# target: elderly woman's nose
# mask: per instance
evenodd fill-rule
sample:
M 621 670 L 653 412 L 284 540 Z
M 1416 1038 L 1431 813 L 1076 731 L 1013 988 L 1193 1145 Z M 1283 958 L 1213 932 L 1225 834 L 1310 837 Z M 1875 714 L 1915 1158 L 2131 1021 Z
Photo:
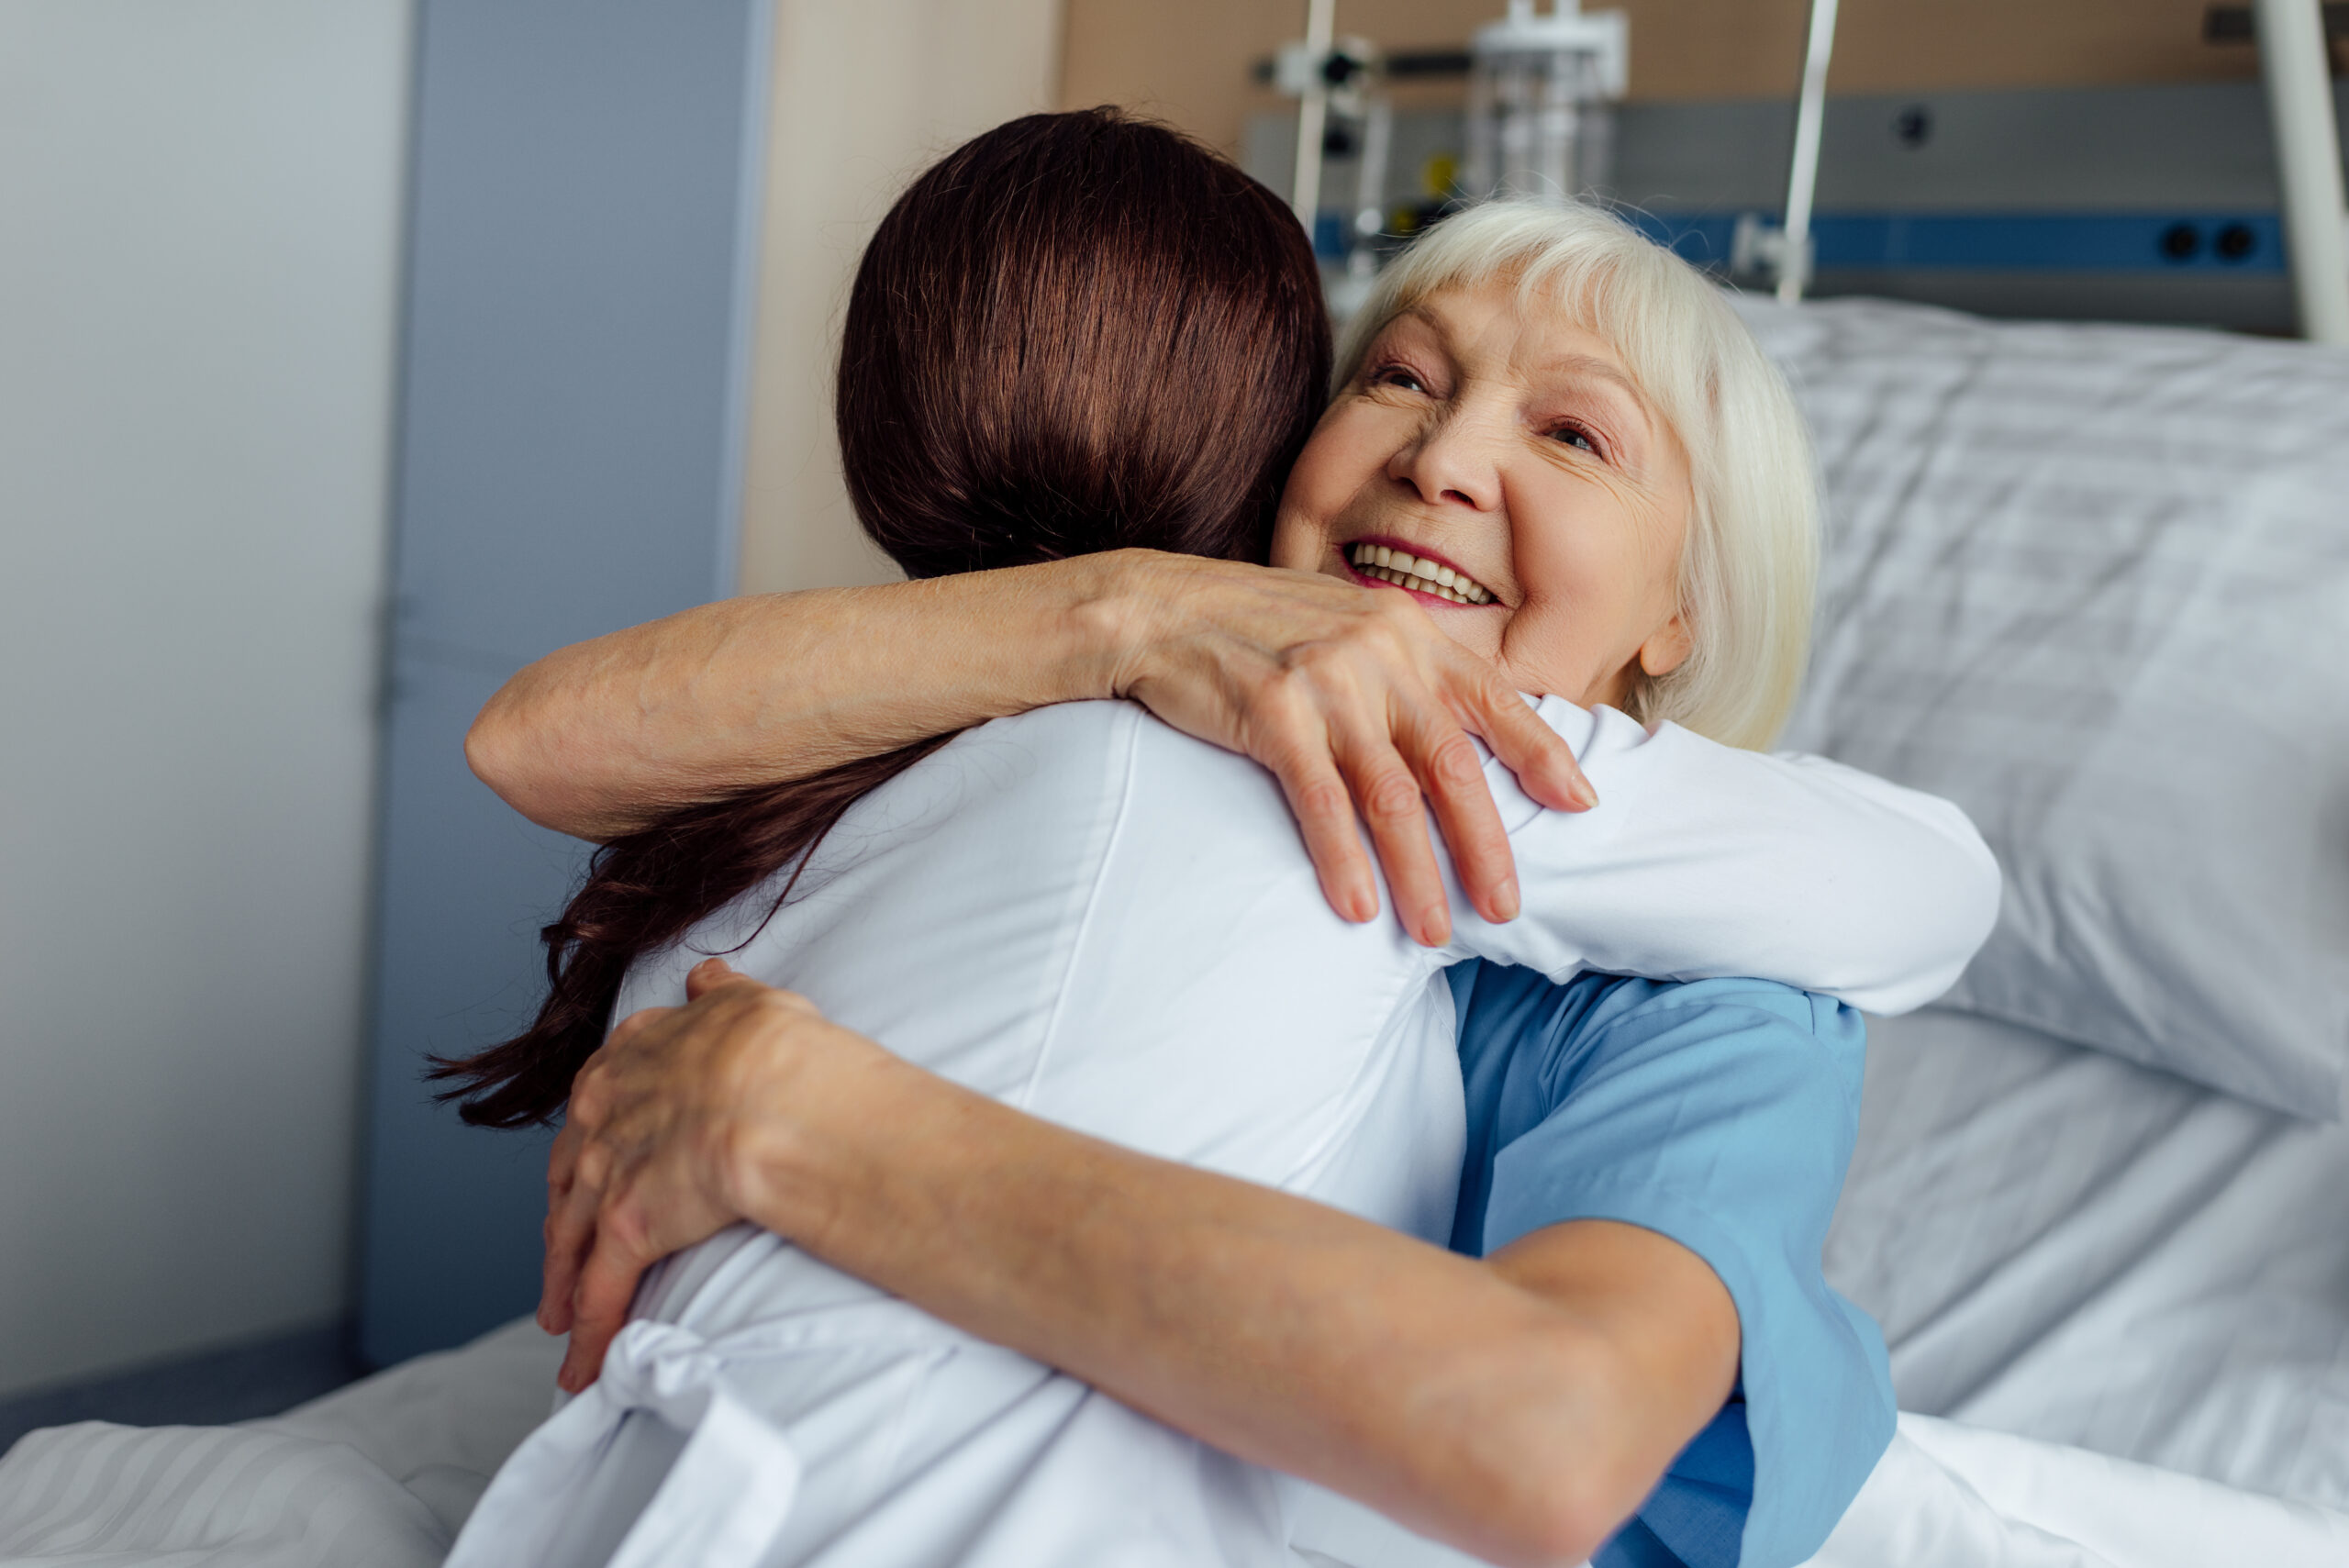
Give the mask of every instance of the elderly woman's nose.
M 1498 468 L 1488 439 L 1470 421 L 1454 417 L 1435 420 L 1419 437 L 1397 450 L 1388 465 L 1389 476 L 1414 488 L 1423 501 L 1432 504 L 1454 502 L 1486 511 L 1497 506 L 1501 498 Z

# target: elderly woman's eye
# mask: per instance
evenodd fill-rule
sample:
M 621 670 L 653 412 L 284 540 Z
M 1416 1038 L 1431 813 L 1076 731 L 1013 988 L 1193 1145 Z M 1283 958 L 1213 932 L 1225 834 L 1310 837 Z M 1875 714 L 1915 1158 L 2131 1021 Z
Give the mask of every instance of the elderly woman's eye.
M 1551 439 L 1580 449 L 1603 458 L 1605 454 L 1587 429 L 1578 424 L 1567 423 L 1554 428 L 1549 432 Z
M 1381 368 L 1374 373 L 1371 379 L 1373 384 L 1398 387 L 1405 390 L 1422 392 L 1426 390 L 1425 384 L 1416 373 L 1403 366 L 1389 365 Z

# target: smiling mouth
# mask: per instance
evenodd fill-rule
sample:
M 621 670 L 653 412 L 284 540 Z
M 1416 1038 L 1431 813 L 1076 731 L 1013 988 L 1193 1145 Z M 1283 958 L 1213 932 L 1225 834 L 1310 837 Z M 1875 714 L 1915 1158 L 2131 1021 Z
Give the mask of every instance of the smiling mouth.
M 1351 545 L 1347 550 L 1348 561 L 1357 573 L 1455 604 L 1477 606 L 1494 603 L 1493 593 L 1453 567 L 1401 549 L 1364 541 Z

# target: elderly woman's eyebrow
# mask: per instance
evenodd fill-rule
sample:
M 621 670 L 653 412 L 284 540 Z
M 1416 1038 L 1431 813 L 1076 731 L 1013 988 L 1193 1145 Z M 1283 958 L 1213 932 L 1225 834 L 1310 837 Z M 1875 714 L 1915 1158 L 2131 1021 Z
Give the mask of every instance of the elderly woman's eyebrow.
M 1397 311 L 1380 330 L 1381 335 L 1405 321 L 1414 322 L 1431 330 L 1449 348 L 1452 337 L 1446 322 L 1436 313 L 1429 308 L 1427 300 L 1419 300 Z
M 1642 391 L 1628 373 L 1608 360 L 1594 355 L 1570 352 L 1544 361 L 1541 368 L 1549 372 L 1560 372 L 1579 376 L 1592 377 L 1611 383 L 1624 392 L 1645 411 L 1647 400 Z
M 1568 353 L 1544 361 L 1540 368 L 1545 373 L 1602 381 L 1625 395 L 1643 424 L 1653 426 L 1656 415 L 1644 393 L 1631 376 L 1612 361 L 1594 355 Z

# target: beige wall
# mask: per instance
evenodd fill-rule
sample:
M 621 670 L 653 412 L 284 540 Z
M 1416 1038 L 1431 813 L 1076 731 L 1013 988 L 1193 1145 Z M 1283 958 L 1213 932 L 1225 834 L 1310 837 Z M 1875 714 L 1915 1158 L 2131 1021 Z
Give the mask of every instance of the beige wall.
M 2206 46 L 2200 39 L 2205 0 L 1843 0 L 1831 87 L 1848 93 L 2221 80 L 2256 75 L 2255 59 L 2245 46 Z M 1248 64 L 1302 32 L 1306 0 L 1270 4 L 1263 0 L 1069 0 L 1061 98 L 1066 107 L 1108 102 L 1146 107 L 1235 152 L 1247 115 L 1283 101 L 1249 83 Z M 1796 81 L 1808 0 L 1616 0 L 1631 19 L 1631 96 L 1650 100 L 1733 97 L 1790 93 Z M 1476 26 L 1503 13 L 1503 0 L 1337 0 L 1337 29 L 1367 37 L 1387 49 L 1462 45 Z
M 830 384 L 847 284 L 868 235 L 902 184 L 942 150 L 1008 117 L 1054 106 L 1063 0 L 777 0 L 766 213 L 746 464 L 740 584 L 747 593 L 876 581 L 895 573 L 856 529 L 841 481 L 830 416 Z

